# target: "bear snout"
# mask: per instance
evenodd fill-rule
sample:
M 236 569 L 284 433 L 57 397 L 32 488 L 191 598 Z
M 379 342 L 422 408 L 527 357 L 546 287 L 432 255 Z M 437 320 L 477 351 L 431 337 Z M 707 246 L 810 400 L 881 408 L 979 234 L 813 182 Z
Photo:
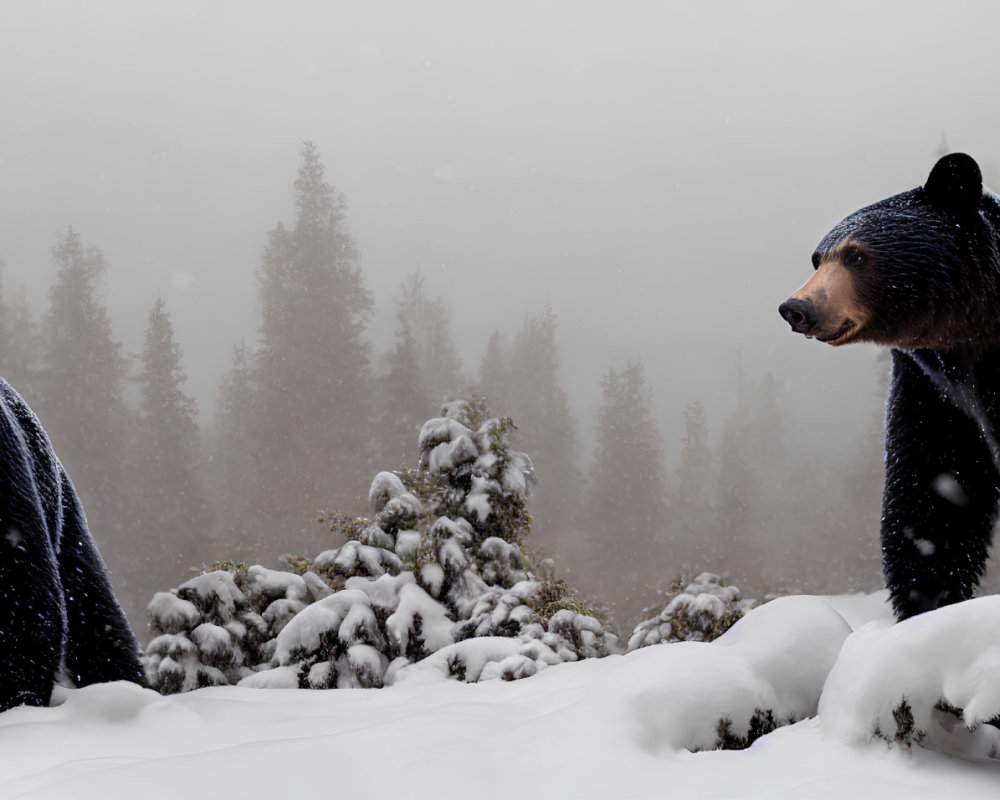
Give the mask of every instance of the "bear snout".
M 815 308 L 811 300 L 792 298 L 783 303 L 778 309 L 780 314 L 789 324 L 794 332 L 805 334 L 812 330 L 817 324 L 817 316 Z

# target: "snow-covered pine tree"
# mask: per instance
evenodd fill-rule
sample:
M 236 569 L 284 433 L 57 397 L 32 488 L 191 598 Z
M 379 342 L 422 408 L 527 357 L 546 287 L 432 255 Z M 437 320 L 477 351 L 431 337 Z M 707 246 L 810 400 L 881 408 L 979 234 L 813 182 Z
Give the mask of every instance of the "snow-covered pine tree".
M 737 587 L 725 583 L 717 574 L 702 573 L 689 581 L 683 577 L 675 579 L 663 593 L 658 607 L 646 610 L 643 614 L 644 620 L 636 626 L 628 642 L 628 651 L 655 644 L 685 641 L 711 641 L 720 636 L 756 604 L 755 600 L 743 597 Z
M 368 495 L 375 515 L 372 520 L 329 514 L 330 525 L 349 541 L 312 559 L 287 559 L 297 574 L 236 565 L 200 576 L 170 592 L 158 593 L 149 606 L 156 637 L 146 650 L 150 683 L 165 692 L 240 680 L 244 685 L 323 688 L 383 685 L 395 681 L 410 664 L 431 661 L 428 667 L 464 680 L 525 677 L 552 663 L 616 652 L 618 639 L 584 610 L 546 564 L 533 571 L 521 547 L 531 521 L 524 508 L 533 474 L 530 459 L 509 447 L 510 420 L 489 417 L 484 408 L 456 402 L 420 429 L 418 468 L 376 475 Z
M 358 545 L 357 563 L 366 546 L 385 549 L 400 559 L 400 570 L 415 574 L 419 587 L 445 607 L 449 618 L 455 621 L 451 632 L 457 643 L 471 638 L 497 636 L 526 639 L 535 653 L 534 639 L 566 661 L 615 651 L 618 640 L 586 613 L 561 581 L 555 578 L 550 564 L 541 565 L 539 573 L 532 570 L 522 547 L 532 522 L 525 508 L 534 468 L 526 455 L 510 448 L 509 439 L 515 427 L 509 418 L 490 418 L 483 404 L 447 403 L 442 417 L 427 421 L 420 432 L 418 470 L 379 474 L 373 483 L 370 498 L 376 513 L 373 524 L 354 527 Z M 458 646 L 449 655 L 452 668 L 470 678 L 471 674 L 455 666 L 476 649 Z M 342 547 L 336 557 L 347 565 Z M 328 555 L 316 562 L 330 563 Z

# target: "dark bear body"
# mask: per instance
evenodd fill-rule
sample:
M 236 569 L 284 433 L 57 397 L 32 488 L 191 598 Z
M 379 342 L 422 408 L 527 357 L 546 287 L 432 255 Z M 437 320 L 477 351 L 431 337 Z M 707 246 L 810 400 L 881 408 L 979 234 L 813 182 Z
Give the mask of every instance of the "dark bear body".
M 979 166 L 965 154 L 952 154 L 937 162 L 925 185 L 869 206 L 847 217 L 822 240 L 813 256 L 814 276 L 779 309 L 794 331 L 836 345 L 865 340 L 892 347 L 892 377 L 886 412 L 886 473 L 881 531 L 884 574 L 898 619 L 970 598 L 983 574 L 1000 501 L 1000 450 L 996 436 L 1000 419 L 1000 199 L 983 189 Z
M 119 679 L 145 684 L 138 644 L 114 596 L 108 574 L 91 535 L 72 483 L 56 456 L 38 420 L 17 393 L 0 378 L 0 711 L 19 705 L 47 705 L 60 670 L 77 686 Z

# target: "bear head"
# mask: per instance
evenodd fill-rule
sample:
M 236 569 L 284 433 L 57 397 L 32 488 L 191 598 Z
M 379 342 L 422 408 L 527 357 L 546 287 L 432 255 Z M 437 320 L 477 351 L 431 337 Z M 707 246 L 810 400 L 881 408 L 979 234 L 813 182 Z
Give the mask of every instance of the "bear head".
M 1000 343 L 1000 264 L 997 235 L 1000 225 L 1000 200 L 990 192 L 984 192 L 980 168 L 972 157 L 958 152 L 939 159 L 924 185 L 858 210 L 834 227 L 822 240 L 811 258 L 816 273 L 778 309 L 794 331 L 833 345 L 864 341 L 911 350 L 925 347 L 942 351 L 990 346 Z

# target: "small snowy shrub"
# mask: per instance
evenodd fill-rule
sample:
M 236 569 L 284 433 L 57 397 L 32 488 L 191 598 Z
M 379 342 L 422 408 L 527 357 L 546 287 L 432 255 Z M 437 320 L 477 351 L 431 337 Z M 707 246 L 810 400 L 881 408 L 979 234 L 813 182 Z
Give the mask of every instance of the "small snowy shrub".
M 193 578 L 170 592 L 158 592 L 148 606 L 154 637 L 147 647 L 144 660 L 150 685 L 166 694 L 208 686 L 233 684 L 252 672 L 252 667 L 271 657 L 275 637 L 297 613 L 332 591 L 322 580 L 264 568 L 260 566 L 226 565 L 227 569 L 213 570 Z
M 890 746 L 901 745 L 909 749 L 914 745 L 943 750 L 974 760 L 984 757 L 988 759 L 1000 759 L 1000 717 L 980 721 L 971 715 L 967 715 L 965 709 L 953 705 L 942 699 L 933 705 L 929 717 L 925 716 L 921 728 L 910 703 L 904 696 L 891 711 L 893 728 L 876 722 L 872 738 L 884 741 Z M 947 742 L 948 736 L 942 736 L 943 731 L 956 736 L 958 742 Z M 978 745 L 969 745 L 978 740 Z
M 741 750 L 749 748 L 757 739 L 781 727 L 793 724 L 798 720 L 794 717 L 776 720 L 772 710 L 756 709 L 750 719 L 746 736 L 735 732 L 732 719 L 725 717 L 719 721 L 717 728 L 717 738 L 715 749 L 720 750 Z
M 737 587 L 724 584 L 718 575 L 710 573 L 701 573 L 688 584 L 682 579 L 675 580 L 666 594 L 666 604 L 662 611 L 637 625 L 628 643 L 628 651 L 663 642 L 696 641 L 711 641 L 719 637 L 755 605 L 754 599 L 743 599 Z
M 241 682 L 246 686 L 319 688 L 378 687 L 391 683 L 403 668 L 447 649 L 447 675 L 464 680 L 524 678 L 551 664 L 619 652 L 618 639 L 578 603 L 547 561 L 536 575 L 522 546 L 531 524 L 525 505 L 534 474 L 529 457 L 507 446 L 513 422 L 489 417 L 481 404 L 450 403 L 419 432 L 419 469 L 377 473 L 368 493 L 374 515 L 371 520 L 332 512 L 323 517 L 347 542 L 312 558 L 285 556 L 288 572 L 227 563 L 168 592 L 158 593 L 148 607 L 156 637 L 147 649 L 146 664 L 151 685 L 163 692 L 187 691 L 202 686 Z M 483 638 L 508 644 L 483 647 L 463 643 Z
M 895 731 L 883 731 L 877 724 L 872 737 L 891 743 L 901 744 L 909 748 L 914 744 L 920 744 L 926 736 L 926 731 L 919 729 L 915 721 L 912 708 L 904 697 L 897 706 L 891 710 L 895 726 Z M 957 722 L 961 717 L 961 711 L 949 710 L 955 717 Z M 935 710 L 944 710 L 939 703 Z

